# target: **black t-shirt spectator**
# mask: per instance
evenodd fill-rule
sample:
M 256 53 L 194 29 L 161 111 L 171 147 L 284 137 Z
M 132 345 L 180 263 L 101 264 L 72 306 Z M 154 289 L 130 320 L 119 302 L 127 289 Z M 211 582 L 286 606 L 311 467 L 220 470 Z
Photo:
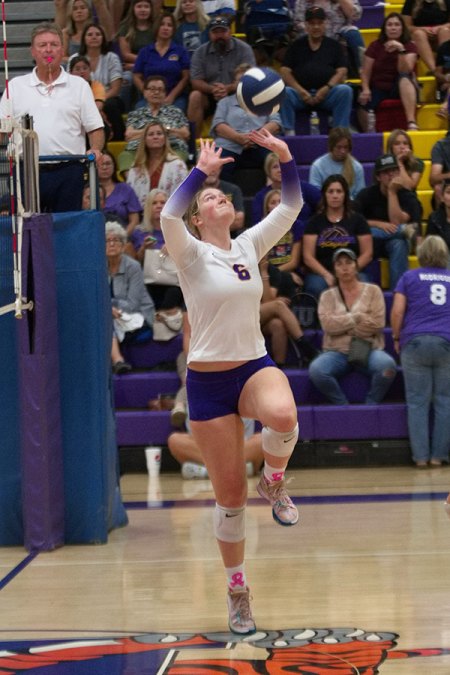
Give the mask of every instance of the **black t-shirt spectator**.
M 348 248 L 354 251 L 359 257 L 359 247 L 358 236 L 371 234 L 370 228 L 365 218 L 360 213 L 353 213 L 343 219 L 338 223 L 333 223 L 329 221 L 325 214 L 319 214 L 312 217 L 308 222 L 303 235 L 317 235 L 316 248 L 315 256 L 319 263 L 331 272 L 333 269 L 332 258 L 335 251 L 339 248 Z
M 445 0 L 446 10 L 441 10 L 437 2 L 423 2 L 421 8 L 417 14 L 412 20 L 414 26 L 435 26 L 444 24 L 449 21 L 450 9 L 450 0 Z M 401 13 L 406 16 L 412 16 L 413 11 L 415 6 L 418 2 L 418 0 L 406 0 Z
M 364 189 L 359 192 L 354 203 L 355 210 L 362 214 L 368 220 L 375 220 L 389 222 L 388 204 L 387 197 L 381 193 L 379 184 L 375 184 Z M 414 192 L 404 189 L 400 189 L 398 193 L 399 202 L 401 209 L 410 215 L 410 220 L 407 222 L 421 222 L 422 208 Z
M 443 238 L 450 250 L 450 223 L 446 217 L 446 212 L 443 205 L 438 209 L 429 215 L 426 232 L 426 236 L 433 235 L 437 235 Z
M 318 89 L 326 84 L 333 76 L 337 68 L 347 67 L 345 55 L 341 46 L 336 40 L 325 36 L 320 46 L 317 50 L 312 50 L 309 45 L 308 36 L 304 36 L 296 40 L 291 44 L 286 53 L 283 65 L 291 69 L 294 76 L 298 83 L 308 91 Z

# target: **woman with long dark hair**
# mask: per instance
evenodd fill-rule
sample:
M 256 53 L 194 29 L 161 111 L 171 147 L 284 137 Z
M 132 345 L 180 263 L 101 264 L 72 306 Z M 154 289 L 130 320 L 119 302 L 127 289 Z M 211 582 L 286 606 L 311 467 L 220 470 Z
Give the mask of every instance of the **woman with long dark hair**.
M 307 270 L 305 278 L 305 291 L 317 297 L 328 287 L 332 287 L 335 283 L 333 264 L 333 255 L 336 250 L 343 247 L 353 250 L 357 256 L 358 268 L 362 271 L 372 259 L 373 252 L 372 237 L 368 223 L 363 216 L 353 211 L 347 182 L 341 174 L 334 174 L 327 178 L 322 187 L 322 197 L 317 214 L 310 219 L 306 226 L 303 238 L 303 260 Z
M 417 60 L 417 47 L 411 38 L 403 16 L 397 12 L 391 12 L 384 20 L 380 30 L 379 37 L 367 47 L 364 57 L 361 74 L 361 90 L 358 100 L 362 107 L 359 111 L 360 122 L 363 130 L 367 131 L 367 110 L 371 109 L 375 111 L 383 99 L 401 99 L 407 122 L 408 130 L 417 130 L 416 113 L 418 96 L 415 75 L 415 71 Z

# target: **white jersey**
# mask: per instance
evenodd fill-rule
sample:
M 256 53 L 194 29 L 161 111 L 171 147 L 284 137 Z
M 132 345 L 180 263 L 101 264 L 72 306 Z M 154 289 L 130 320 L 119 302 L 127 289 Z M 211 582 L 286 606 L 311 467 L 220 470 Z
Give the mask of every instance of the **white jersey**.
M 291 227 L 302 206 L 302 200 L 296 169 L 294 165 L 295 179 L 289 190 L 285 186 L 282 201 L 264 220 L 232 240 L 230 250 L 224 250 L 209 243 L 200 241 L 189 233 L 182 218 L 188 201 L 201 185 L 206 175 L 195 168 L 165 205 L 161 215 L 161 223 L 167 248 L 177 266 L 180 283 L 187 309 L 191 328 L 191 336 L 188 362 L 245 361 L 259 358 L 266 353 L 265 341 L 260 328 L 260 304 L 262 293 L 262 282 L 258 265 L 261 259 Z

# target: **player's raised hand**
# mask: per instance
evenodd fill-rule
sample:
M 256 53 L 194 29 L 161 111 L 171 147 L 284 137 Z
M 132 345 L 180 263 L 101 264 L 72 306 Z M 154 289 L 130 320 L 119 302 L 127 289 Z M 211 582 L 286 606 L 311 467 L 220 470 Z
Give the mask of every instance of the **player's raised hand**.
M 288 146 L 285 141 L 271 134 L 265 127 L 251 131 L 248 135 L 251 141 L 277 154 L 280 160 L 284 162 L 291 160 L 292 156 Z
M 203 139 L 200 139 L 200 153 L 197 162 L 197 168 L 201 170 L 208 175 L 216 171 L 220 170 L 223 165 L 234 161 L 234 159 L 230 157 L 221 158 L 222 149 L 216 147 L 215 142 Z

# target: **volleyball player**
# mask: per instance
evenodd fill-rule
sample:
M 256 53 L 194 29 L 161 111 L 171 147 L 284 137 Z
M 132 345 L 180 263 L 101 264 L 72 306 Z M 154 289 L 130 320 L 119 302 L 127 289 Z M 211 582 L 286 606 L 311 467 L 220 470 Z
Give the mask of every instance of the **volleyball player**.
M 207 175 L 218 170 L 232 159 L 222 157 L 214 142 L 202 141 L 197 165 L 169 199 L 161 214 L 163 232 L 167 248 L 176 264 L 191 326 L 191 337 L 188 358 L 187 388 L 192 434 L 202 453 L 215 494 L 214 529 L 228 580 L 229 627 L 233 632 L 244 634 L 256 631 L 252 614 L 244 561 L 247 485 L 241 416 L 260 420 L 263 426 L 262 441 L 265 463 L 257 489 L 260 495 L 270 502 L 274 519 L 281 525 L 290 526 L 298 522 L 298 512 L 287 493 L 284 480 L 285 471 L 298 437 L 297 410 L 287 378 L 268 356 L 260 327 L 260 302 L 263 286 L 257 263 L 291 227 L 303 204 L 296 167 L 287 144 L 264 129 L 249 133 L 251 141 L 279 155 L 282 172 L 282 202 L 262 221 L 232 240 L 229 232 L 235 216 L 233 204 L 218 188 L 201 187 Z M 186 229 L 183 218 L 187 210 L 189 225 L 195 236 Z

